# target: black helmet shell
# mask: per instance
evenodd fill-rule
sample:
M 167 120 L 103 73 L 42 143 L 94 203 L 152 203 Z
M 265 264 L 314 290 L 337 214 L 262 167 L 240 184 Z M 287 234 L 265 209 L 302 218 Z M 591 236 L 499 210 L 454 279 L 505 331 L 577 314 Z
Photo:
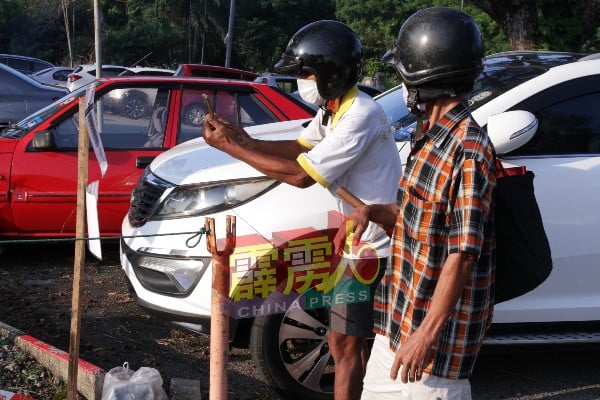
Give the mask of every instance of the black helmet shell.
M 285 73 L 296 76 L 301 70 L 305 70 L 315 75 L 317 79 L 317 87 L 320 95 L 325 99 L 332 99 L 342 96 L 362 78 L 363 59 L 362 46 L 359 38 L 351 28 L 341 22 L 330 20 L 322 20 L 308 24 L 296 32 L 290 40 L 280 60 L 275 66 L 275 70 L 280 73 Z
M 391 49 L 384 55 L 382 62 L 394 64 L 406 85 L 410 87 L 426 86 L 431 87 L 447 87 L 458 86 L 462 89 L 470 90 L 475 79 L 482 70 L 484 50 L 482 36 L 476 23 L 466 14 L 458 10 L 447 7 L 433 7 L 418 11 L 407 19 L 400 29 L 397 39 Z

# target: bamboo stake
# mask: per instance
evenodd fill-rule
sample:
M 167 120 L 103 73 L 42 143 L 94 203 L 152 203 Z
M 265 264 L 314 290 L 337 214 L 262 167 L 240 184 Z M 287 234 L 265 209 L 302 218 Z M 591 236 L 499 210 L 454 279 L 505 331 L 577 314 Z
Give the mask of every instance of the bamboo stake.
M 229 258 L 235 247 L 235 216 L 226 216 L 226 243 L 223 250 L 217 251 L 216 236 L 213 218 L 206 218 L 204 228 L 208 230 L 207 237 L 207 249 L 212 255 L 212 284 L 211 307 L 210 350 L 210 363 L 209 400 L 226 400 L 228 396 L 227 368 L 229 345 L 229 315 L 225 312 L 229 294 L 230 282 L 230 271 Z

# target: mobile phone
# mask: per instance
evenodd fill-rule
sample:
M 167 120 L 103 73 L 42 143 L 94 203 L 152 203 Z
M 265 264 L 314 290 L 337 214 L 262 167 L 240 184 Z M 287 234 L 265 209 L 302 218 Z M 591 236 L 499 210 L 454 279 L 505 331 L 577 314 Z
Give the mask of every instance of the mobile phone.
M 211 103 L 209 98 L 207 94 L 203 93 L 202 95 L 203 99 L 208 111 L 212 117 L 214 115 L 214 111 Z

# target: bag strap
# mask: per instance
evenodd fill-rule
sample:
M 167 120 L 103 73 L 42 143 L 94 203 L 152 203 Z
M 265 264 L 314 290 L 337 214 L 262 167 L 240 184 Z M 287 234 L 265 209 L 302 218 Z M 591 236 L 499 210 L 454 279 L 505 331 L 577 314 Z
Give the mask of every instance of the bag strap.
M 508 176 L 516 176 L 525 175 L 527 171 L 526 166 L 504 167 L 503 163 L 501 158 L 495 156 L 495 160 L 496 172 L 495 174 L 496 178 L 500 178 Z

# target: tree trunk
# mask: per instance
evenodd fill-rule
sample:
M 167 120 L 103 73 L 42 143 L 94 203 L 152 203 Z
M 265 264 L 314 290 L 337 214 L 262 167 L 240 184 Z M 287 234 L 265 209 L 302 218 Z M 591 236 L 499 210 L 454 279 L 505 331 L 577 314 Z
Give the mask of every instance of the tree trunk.
M 511 50 L 523 50 L 534 49 L 537 40 L 538 22 L 535 0 L 517 0 L 505 1 L 483 0 L 471 0 L 471 3 L 489 15 L 499 26 L 508 39 Z

